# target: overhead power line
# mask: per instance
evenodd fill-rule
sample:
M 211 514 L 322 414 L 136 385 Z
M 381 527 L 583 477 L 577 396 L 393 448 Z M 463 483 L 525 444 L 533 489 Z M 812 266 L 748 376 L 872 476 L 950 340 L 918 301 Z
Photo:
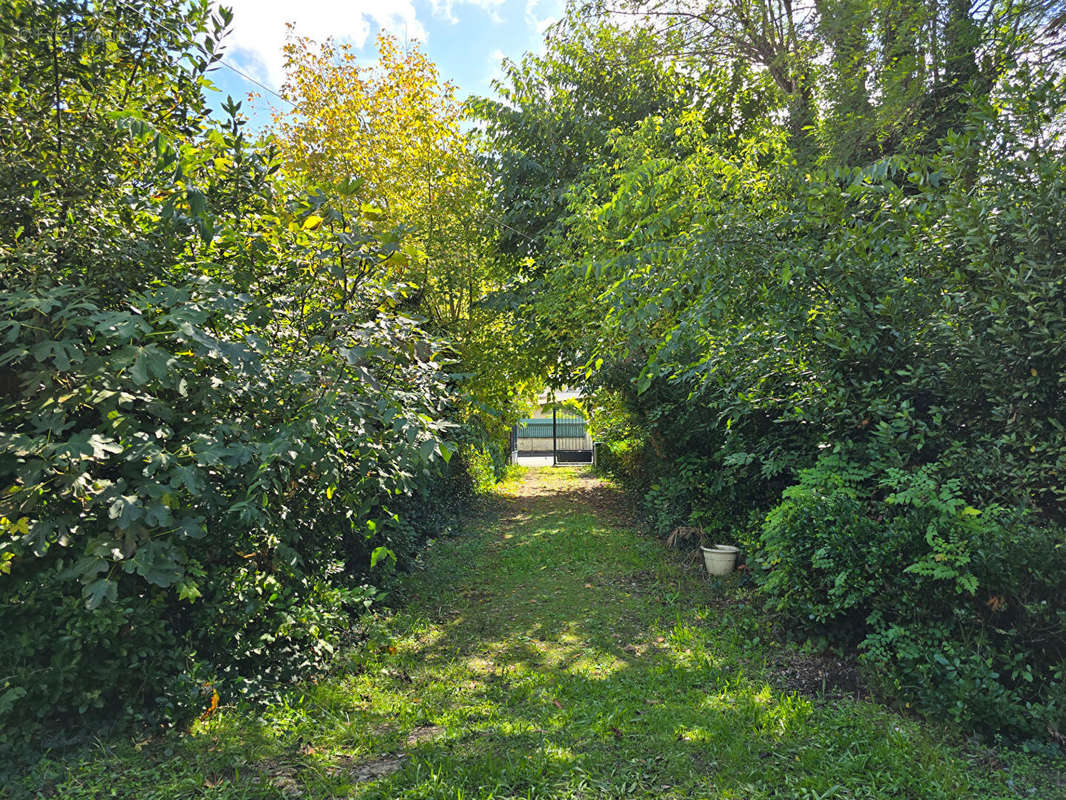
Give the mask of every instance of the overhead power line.
M 296 104 L 273 89 L 224 59 L 220 58 L 217 63 L 226 68 L 292 107 L 296 109 Z M 483 212 L 482 218 L 501 227 L 530 242 L 537 242 L 534 237 L 511 226 L 501 220 Z M 155 21 L 156 26 L 166 31 L 180 40 L 183 36 L 173 28 L 161 22 Z M 122 0 L 114 0 L 115 3 L 135 13 L 139 13 L 137 9 Z
M 217 63 L 221 66 L 226 68 L 278 99 L 295 108 L 295 104 L 275 90 L 224 59 L 220 58 Z M 181 40 L 185 36 L 173 28 L 159 21 L 153 21 L 156 26 Z M 134 13 L 139 14 L 138 9 L 121 0 L 113 0 L 117 6 L 121 6 Z
M 227 68 L 273 96 L 286 103 L 291 107 L 296 108 L 295 104 L 287 98 L 277 92 L 250 75 L 241 70 L 223 59 L 219 59 L 218 64 Z

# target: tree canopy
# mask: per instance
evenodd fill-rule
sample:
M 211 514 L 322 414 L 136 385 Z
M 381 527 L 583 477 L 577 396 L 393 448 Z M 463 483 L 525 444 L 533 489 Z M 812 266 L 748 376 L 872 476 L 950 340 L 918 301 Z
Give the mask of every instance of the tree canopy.
M 1059 8 L 1046 3 L 793 3 L 765 2 L 595 4 L 574 7 L 543 54 L 509 70 L 501 91 L 507 103 L 485 103 L 499 212 L 532 240 L 518 245 L 510 301 L 537 322 L 530 334 L 553 366 L 594 393 L 607 470 L 630 489 L 649 528 L 665 536 L 679 526 L 696 526 L 744 546 L 768 602 L 810 633 L 857 651 L 883 690 L 969 726 L 1026 735 L 1062 729 L 1063 658 L 1063 616 L 1050 608 L 1066 568 L 1064 463 L 1066 420 L 1063 202 L 1066 71 Z M 614 87 L 603 65 L 628 62 L 647 74 L 636 98 Z M 581 102 L 582 87 L 595 87 L 594 112 Z M 1010 551 L 1018 571 L 997 574 Z
M 1059 742 L 1066 727 L 1066 613 L 1060 608 L 1066 561 L 1066 16 L 1052 0 L 734 0 L 573 3 L 538 53 L 507 62 L 491 96 L 462 103 L 421 48 L 381 35 L 373 66 L 344 44 L 291 35 L 285 48 L 287 109 L 254 135 L 231 98 L 213 118 L 204 96 L 232 15 L 204 0 L 177 4 L 148 0 L 15 0 L 0 6 L 0 593 L 11 636 L 0 654 L 0 741 L 81 715 L 171 724 L 191 718 L 204 690 L 258 698 L 318 667 L 350 636 L 352 614 L 371 605 L 504 467 L 509 426 L 540 387 L 582 386 L 602 445 L 600 468 L 625 486 L 645 528 L 662 536 L 694 527 L 744 547 L 751 590 L 804 637 L 857 655 L 880 694 L 991 735 Z

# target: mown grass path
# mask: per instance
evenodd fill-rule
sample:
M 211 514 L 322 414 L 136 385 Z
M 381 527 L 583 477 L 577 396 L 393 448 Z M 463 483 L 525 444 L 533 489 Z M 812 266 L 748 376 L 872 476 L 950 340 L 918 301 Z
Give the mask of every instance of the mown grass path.
M 805 696 L 776 687 L 783 651 L 760 614 L 743 602 L 744 593 L 714 586 L 657 542 L 629 530 L 619 515 L 621 499 L 583 470 L 532 470 L 501 488 L 492 507 L 462 535 L 434 543 L 424 555 L 424 568 L 408 581 L 402 610 L 371 623 L 368 643 L 342 658 L 337 670 L 262 713 L 226 709 L 186 737 L 141 748 L 105 747 L 77 763 L 46 762 L 32 778 L 54 797 L 362 798 L 744 798 L 981 798 L 1063 798 L 1061 776 L 1045 761 L 948 744 L 938 732 L 869 701 L 846 697 Z

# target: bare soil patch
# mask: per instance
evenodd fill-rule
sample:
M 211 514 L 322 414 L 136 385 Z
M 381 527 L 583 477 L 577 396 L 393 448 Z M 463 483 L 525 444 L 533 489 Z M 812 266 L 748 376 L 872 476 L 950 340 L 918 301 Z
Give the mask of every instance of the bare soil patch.
M 773 685 L 786 691 L 796 692 L 808 697 L 830 700 L 846 697 L 861 699 L 868 697 L 870 693 L 863 680 L 857 665 L 847 660 L 829 656 L 798 653 L 782 653 L 771 666 Z

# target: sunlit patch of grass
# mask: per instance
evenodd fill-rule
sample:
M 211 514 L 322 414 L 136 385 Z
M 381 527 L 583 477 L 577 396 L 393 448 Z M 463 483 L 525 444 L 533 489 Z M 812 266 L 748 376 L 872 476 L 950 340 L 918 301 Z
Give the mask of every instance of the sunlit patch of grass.
M 0 790 L 0 797 L 30 796 L 41 787 L 62 798 L 334 798 L 659 798 L 795 799 L 956 798 L 1066 798 L 1060 779 L 1062 764 L 1001 750 L 995 767 L 978 762 L 939 731 L 868 701 L 809 698 L 776 690 L 768 680 L 769 656 L 780 648 L 766 619 L 738 591 L 709 583 L 683 566 L 656 542 L 584 512 L 568 488 L 589 481 L 580 470 L 518 471 L 500 490 L 498 511 L 478 519 L 463 536 L 439 540 L 425 554 L 426 569 L 410 578 L 403 609 L 366 620 L 368 642 L 339 658 L 335 672 L 289 691 L 283 701 L 264 709 L 226 707 L 185 735 L 166 736 L 146 744 L 115 743 L 58 760 L 43 759 L 32 774 Z

